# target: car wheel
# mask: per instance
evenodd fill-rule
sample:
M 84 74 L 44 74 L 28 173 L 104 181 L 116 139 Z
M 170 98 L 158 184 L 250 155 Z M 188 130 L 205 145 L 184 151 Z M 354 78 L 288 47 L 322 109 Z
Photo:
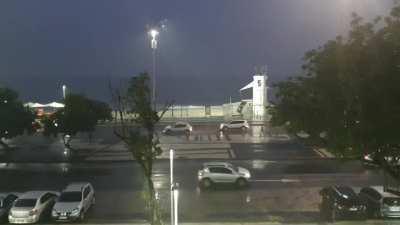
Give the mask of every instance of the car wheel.
M 208 178 L 206 178 L 202 180 L 201 183 L 201 187 L 205 189 L 208 189 L 212 187 L 212 181 Z
M 229 131 L 228 130 L 228 127 L 225 126 L 221 129 L 225 132 Z
M 166 129 L 165 134 L 170 135 L 171 134 L 171 130 L 167 130 Z
M 247 186 L 248 183 L 246 182 L 248 181 L 243 178 L 238 178 L 236 182 L 236 184 L 239 188 L 243 188 Z
M 243 126 L 242 125 L 241 129 L 244 133 L 247 129 L 247 127 Z

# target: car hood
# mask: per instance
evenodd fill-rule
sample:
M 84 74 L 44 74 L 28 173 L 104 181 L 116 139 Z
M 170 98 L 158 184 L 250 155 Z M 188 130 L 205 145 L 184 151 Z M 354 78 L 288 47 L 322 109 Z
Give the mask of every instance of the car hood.
M 76 208 L 78 208 L 80 206 L 80 202 L 58 202 L 54 205 L 53 209 L 59 212 L 69 212 Z
M 18 217 L 24 217 L 29 216 L 29 212 L 35 208 L 33 207 L 14 207 L 12 208 L 11 208 L 10 212 L 11 212 L 13 216 Z

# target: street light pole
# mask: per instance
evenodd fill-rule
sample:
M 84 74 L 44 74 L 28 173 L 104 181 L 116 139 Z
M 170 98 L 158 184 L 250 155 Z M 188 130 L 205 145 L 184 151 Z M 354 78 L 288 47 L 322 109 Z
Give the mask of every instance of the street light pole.
M 66 85 L 63 85 L 62 87 L 63 95 L 63 99 L 67 98 L 66 97 Z
M 173 173 L 173 168 L 174 150 L 172 149 L 170 149 L 170 189 L 171 199 L 170 198 L 171 205 L 171 211 L 170 215 L 171 219 L 171 225 L 174 225 L 175 220 L 174 219 L 174 191 L 173 186 L 174 188 Z
M 153 78 L 152 87 L 153 85 L 152 91 L 152 95 L 154 111 L 156 111 L 156 48 L 154 48 L 152 52 L 153 64 Z
M 154 29 L 152 29 L 149 32 L 150 37 L 151 35 L 151 47 L 153 51 L 152 52 L 153 63 L 152 86 L 152 103 L 154 108 L 152 109 L 156 110 L 156 51 L 158 42 L 157 41 L 157 37 L 159 34 L 158 30 Z

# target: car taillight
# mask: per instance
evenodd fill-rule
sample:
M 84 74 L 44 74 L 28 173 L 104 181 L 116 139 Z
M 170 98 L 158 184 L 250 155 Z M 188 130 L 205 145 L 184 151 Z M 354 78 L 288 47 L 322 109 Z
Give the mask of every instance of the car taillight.
M 31 210 L 29 212 L 30 217 L 31 216 L 36 215 L 38 211 L 35 209 Z

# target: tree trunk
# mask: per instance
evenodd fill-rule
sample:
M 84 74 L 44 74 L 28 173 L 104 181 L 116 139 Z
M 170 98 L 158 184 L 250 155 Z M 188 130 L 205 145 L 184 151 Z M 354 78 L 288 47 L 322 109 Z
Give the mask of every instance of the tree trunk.
M 9 150 L 10 148 L 0 137 L 0 146 L 2 146 L 5 150 Z
M 146 187 L 145 188 L 147 199 L 144 200 L 147 201 L 148 209 L 148 218 L 151 225 L 162 225 L 161 211 L 158 199 L 156 197 L 156 191 L 155 191 L 153 182 L 151 176 L 146 173 L 145 177 L 146 181 L 145 183 Z

